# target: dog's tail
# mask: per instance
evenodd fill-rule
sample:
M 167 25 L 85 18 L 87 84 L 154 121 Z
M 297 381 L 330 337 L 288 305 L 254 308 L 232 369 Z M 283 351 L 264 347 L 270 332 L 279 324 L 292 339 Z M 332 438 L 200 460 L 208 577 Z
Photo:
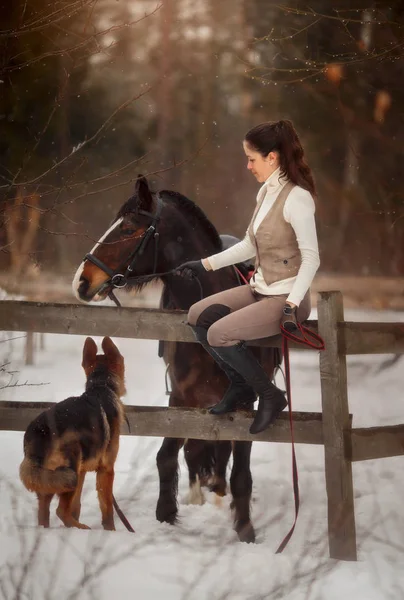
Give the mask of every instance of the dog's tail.
M 77 474 L 71 467 L 59 467 L 54 470 L 46 469 L 28 457 L 25 457 L 20 466 L 20 477 L 22 482 L 27 489 L 31 491 L 43 494 L 57 494 L 72 491 L 77 487 Z

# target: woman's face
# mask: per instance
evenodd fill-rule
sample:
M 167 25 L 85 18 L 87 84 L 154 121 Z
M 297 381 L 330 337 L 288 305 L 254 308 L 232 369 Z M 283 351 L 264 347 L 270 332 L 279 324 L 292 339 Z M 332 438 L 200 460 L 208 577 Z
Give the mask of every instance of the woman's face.
M 279 157 L 277 152 L 270 152 L 265 158 L 258 152 L 252 149 L 251 148 L 246 141 L 243 141 L 243 148 L 248 160 L 247 169 L 250 170 L 257 180 L 257 181 L 262 183 L 266 181 L 271 174 L 279 167 Z

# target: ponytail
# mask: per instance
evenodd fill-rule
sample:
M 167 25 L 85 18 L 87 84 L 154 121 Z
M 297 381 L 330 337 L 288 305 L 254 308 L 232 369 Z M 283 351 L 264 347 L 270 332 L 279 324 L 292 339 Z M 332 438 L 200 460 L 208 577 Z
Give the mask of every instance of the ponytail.
M 268 122 L 258 125 L 249 131 L 245 136 L 245 140 L 253 149 L 257 151 L 265 157 L 272 151 L 279 151 L 280 168 L 281 174 L 286 177 L 293 183 L 307 190 L 314 196 L 316 196 L 316 191 L 315 184 L 311 170 L 304 158 L 304 151 L 294 126 L 290 120 L 280 120 L 276 122 Z

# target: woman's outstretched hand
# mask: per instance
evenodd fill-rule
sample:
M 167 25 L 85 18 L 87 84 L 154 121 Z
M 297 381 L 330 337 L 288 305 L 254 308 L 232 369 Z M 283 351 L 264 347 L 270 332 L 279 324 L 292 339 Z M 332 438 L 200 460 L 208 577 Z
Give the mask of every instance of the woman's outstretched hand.
M 203 265 L 201 260 L 197 260 L 193 261 L 189 261 L 184 263 L 180 265 L 175 269 L 175 273 L 183 278 L 188 279 L 198 278 L 202 273 L 206 273 L 206 269 Z

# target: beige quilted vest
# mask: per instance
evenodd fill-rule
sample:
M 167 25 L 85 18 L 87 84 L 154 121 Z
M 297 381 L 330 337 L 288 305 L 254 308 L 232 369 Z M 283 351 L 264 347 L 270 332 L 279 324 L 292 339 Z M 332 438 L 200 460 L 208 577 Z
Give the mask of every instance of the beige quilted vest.
M 284 207 L 287 197 L 295 185 L 288 181 L 282 189 L 254 235 L 253 228 L 254 220 L 263 202 L 265 195 L 258 202 L 248 229 L 249 236 L 256 249 L 255 272 L 260 267 L 266 284 L 269 285 L 275 282 L 292 277 L 297 275 L 301 264 L 301 256 L 294 231 L 291 225 L 284 220 L 283 213 Z

